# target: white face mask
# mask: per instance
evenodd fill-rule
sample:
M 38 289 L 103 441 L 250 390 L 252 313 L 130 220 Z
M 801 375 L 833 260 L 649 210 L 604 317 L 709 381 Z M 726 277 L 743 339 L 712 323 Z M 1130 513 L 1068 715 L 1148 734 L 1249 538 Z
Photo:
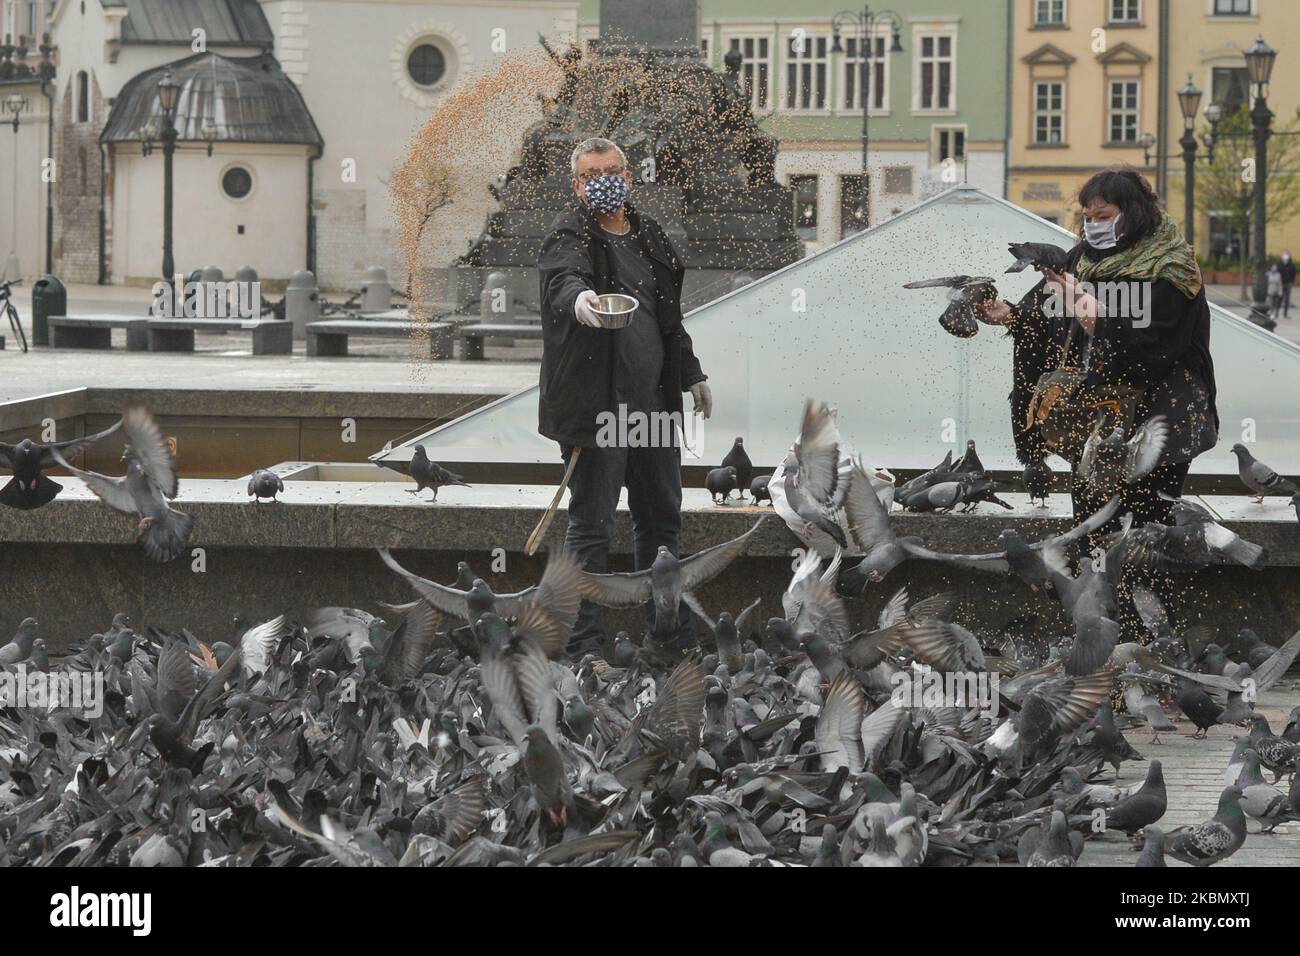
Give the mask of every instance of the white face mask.
M 1118 244 L 1117 228 L 1122 214 L 1116 214 L 1111 220 L 1092 222 L 1085 221 L 1084 225 L 1085 239 L 1094 249 L 1103 250 L 1112 248 Z

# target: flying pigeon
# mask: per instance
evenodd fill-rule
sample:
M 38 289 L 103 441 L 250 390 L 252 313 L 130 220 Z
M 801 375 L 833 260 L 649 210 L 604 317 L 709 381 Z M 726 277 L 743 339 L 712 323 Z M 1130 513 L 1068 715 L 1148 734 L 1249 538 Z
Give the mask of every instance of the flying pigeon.
M 1248 449 L 1239 443 L 1233 445 L 1231 450 L 1237 456 L 1240 479 L 1256 497 L 1256 503 L 1261 504 L 1266 496 L 1272 494 L 1294 494 L 1298 491 L 1295 484 L 1274 472 L 1272 468 L 1254 458 Z
M 678 607 L 683 600 L 690 602 L 695 600 L 692 592 L 717 576 L 743 552 L 752 534 L 762 523 L 761 519 L 751 529 L 736 538 L 682 559 L 677 558 L 665 547 L 660 547 L 651 567 L 639 572 L 602 574 L 580 571 L 580 587 L 583 597 L 599 605 L 615 608 L 634 608 L 653 600 L 655 611 L 655 634 L 673 633 L 678 627 Z
M 80 448 L 98 441 L 114 433 L 123 424 L 120 419 L 109 428 L 95 434 L 62 442 L 43 444 L 24 439 L 15 444 L 0 443 L 0 467 L 12 469 L 13 476 L 0 490 L 0 503 L 22 510 L 31 510 L 49 503 L 63 487 L 42 474 L 42 469 L 53 466 L 56 462 L 55 452 L 69 457 Z
M 280 476 L 266 469 L 258 469 L 251 475 L 247 489 L 247 495 L 253 499 L 254 503 L 258 503 L 265 498 L 276 501 L 276 494 L 284 492 L 284 483 Z
M 88 488 L 112 509 L 139 517 L 138 539 L 151 559 L 160 562 L 172 560 L 183 551 L 193 527 L 194 518 L 169 508 L 168 500 L 176 497 L 179 488 L 172 454 L 151 414 L 142 405 L 126 409 L 122 420 L 127 442 L 122 458 L 127 465 L 127 474 L 121 477 L 112 477 L 76 468 L 67 463 L 56 448 L 50 452 L 58 463 L 85 482 Z
M 840 548 L 847 547 L 847 539 L 839 521 L 840 511 L 850 486 L 851 470 L 842 452 L 840 435 L 831 408 L 808 399 L 805 404 L 799 439 L 783 461 L 779 476 L 783 498 L 773 498 L 775 508 L 795 533 L 805 541 L 810 541 L 814 528 L 831 538 Z
M 1209 511 L 1194 502 L 1179 498 L 1172 507 L 1173 526 L 1152 522 L 1120 532 L 1107 543 L 1112 543 L 1120 537 L 1125 538 L 1125 559 L 1135 564 L 1167 570 L 1187 570 L 1230 561 L 1252 569 L 1260 569 L 1266 556 L 1265 548 L 1241 537 L 1216 521 Z
M 1010 243 L 1008 247 L 1010 253 L 1017 261 L 1004 271 L 1007 273 L 1019 273 L 1032 266 L 1039 272 L 1048 269 L 1060 273 L 1066 272 L 1068 268 L 1068 251 L 1049 243 L 1026 242 L 1022 243 Z
M 933 288 L 950 288 L 949 303 L 939 320 L 944 330 L 955 337 L 968 338 L 976 334 L 979 327 L 973 313 L 973 306 L 980 302 L 996 299 L 999 294 L 992 277 L 974 277 L 962 275 L 906 283 L 903 287 L 910 290 Z
M 1135 429 L 1131 438 L 1125 441 L 1122 428 L 1115 428 L 1109 436 L 1103 437 L 1102 432 L 1104 416 L 1100 416 L 1083 449 L 1075 472 L 1092 489 L 1099 494 L 1113 494 L 1123 485 L 1132 485 L 1148 474 L 1158 465 L 1169 436 L 1169 427 L 1163 416 L 1154 416 Z

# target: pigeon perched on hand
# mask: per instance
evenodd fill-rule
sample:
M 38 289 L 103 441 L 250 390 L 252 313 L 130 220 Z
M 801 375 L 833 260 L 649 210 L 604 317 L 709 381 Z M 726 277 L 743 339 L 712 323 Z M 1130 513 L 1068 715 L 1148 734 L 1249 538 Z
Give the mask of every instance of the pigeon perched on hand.
M 1294 494 L 1298 491 L 1295 484 L 1279 475 L 1269 466 L 1253 457 L 1249 450 L 1243 444 L 1233 444 L 1231 451 L 1237 456 L 1240 479 L 1256 498 L 1256 504 L 1262 504 L 1265 497 L 1271 494 Z
M 933 288 L 950 288 L 949 303 L 939 320 L 944 330 L 955 337 L 966 338 L 974 336 L 978 331 L 979 326 L 972 308 L 978 303 L 999 298 L 994 278 L 961 275 L 907 283 L 903 287 L 910 290 Z
M 0 503 L 20 510 L 31 510 L 49 503 L 61 491 L 62 486 L 42 474 L 42 469 L 56 465 L 56 451 L 68 457 L 81 448 L 109 436 L 123 424 L 120 419 L 114 425 L 96 434 L 51 444 L 38 444 L 26 438 L 13 445 L 0 442 L 0 466 L 13 470 L 13 476 L 0 490 Z
M 259 503 L 264 498 L 276 501 L 276 493 L 283 493 L 284 489 L 283 480 L 275 473 L 265 469 L 258 469 L 251 475 L 247 489 L 248 496 L 252 497 L 254 503 Z
M 160 562 L 172 561 L 184 550 L 194 523 L 193 517 L 169 508 L 168 501 L 178 494 L 178 482 L 171 452 L 151 414 L 142 406 L 133 406 L 123 414 L 123 425 L 127 443 L 121 459 L 127 464 L 127 475 L 117 478 L 79 469 L 67 463 L 56 448 L 51 453 L 59 464 L 84 481 L 89 489 L 112 509 L 139 517 L 138 539 L 151 559 Z
M 737 486 L 743 499 L 745 490 L 749 488 L 753 475 L 753 465 L 745 450 L 742 437 L 736 437 L 732 448 L 719 464 L 724 468 L 731 467 L 735 472 Z
M 1064 274 L 1068 268 L 1068 251 L 1049 243 L 1024 242 L 1022 243 L 1010 243 L 1008 247 L 1009 253 L 1015 257 L 1016 262 L 1004 271 L 1007 273 L 1020 273 L 1032 265 L 1039 273 L 1046 269 Z

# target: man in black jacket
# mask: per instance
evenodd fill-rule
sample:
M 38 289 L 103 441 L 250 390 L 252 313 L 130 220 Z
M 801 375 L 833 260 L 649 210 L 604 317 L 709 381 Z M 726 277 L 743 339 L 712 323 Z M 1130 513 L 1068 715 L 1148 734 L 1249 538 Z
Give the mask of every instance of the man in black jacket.
M 661 227 L 647 216 L 639 215 L 626 200 L 632 181 L 622 149 L 608 139 L 594 138 L 580 142 L 571 157 L 576 204 L 556 219 L 539 255 L 543 349 L 540 378 L 539 433 L 558 442 L 566 467 L 575 448 L 582 448 L 571 479 L 566 544 L 590 571 L 605 572 L 615 510 L 622 487 L 626 486 L 633 525 L 636 569 L 649 568 L 660 546 L 679 554 L 681 490 L 680 452 L 674 431 L 682 425 L 683 391 L 691 391 L 695 413 L 711 417 L 711 393 L 682 322 L 680 302 L 684 267 Z M 593 310 L 598 294 L 629 294 L 639 302 L 630 325 L 620 329 L 605 329 Z M 585 601 L 569 647 L 574 655 L 597 648 L 606 638 L 598 610 Z

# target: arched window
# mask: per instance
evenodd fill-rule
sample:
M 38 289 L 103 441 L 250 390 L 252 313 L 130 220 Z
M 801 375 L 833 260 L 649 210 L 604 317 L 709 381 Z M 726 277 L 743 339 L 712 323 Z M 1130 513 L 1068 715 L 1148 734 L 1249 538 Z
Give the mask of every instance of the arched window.
M 86 71 L 81 71 L 77 74 L 76 87 L 76 101 L 77 122 L 89 122 L 89 114 L 88 75 Z

